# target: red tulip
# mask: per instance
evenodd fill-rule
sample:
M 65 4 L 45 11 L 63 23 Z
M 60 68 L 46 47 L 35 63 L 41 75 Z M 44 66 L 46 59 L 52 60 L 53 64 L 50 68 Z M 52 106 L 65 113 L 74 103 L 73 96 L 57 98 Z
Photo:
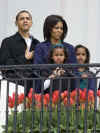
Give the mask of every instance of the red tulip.
M 13 93 L 12 100 L 13 98 L 13 102 L 15 102 L 15 93 Z
M 88 96 L 94 96 L 94 91 L 93 90 L 89 90 L 88 92 Z
M 15 107 L 14 106 L 13 102 L 11 102 L 7 105 L 11 108 Z
M 44 96 L 44 100 L 45 98 L 49 104 L 50 96 L 49 94 L 45 94 Z
M 88 93 L 88 101 L 90 102 L 94 102 L 94 94 L 93 90 L 89 90 Z
M 29 92 L 28 97 L 29 100 L 32 101 L 32 93 Z
M 62 101 L 66 96 L 67 98 L 68 92 L 66 89 L 65 91 L 61 93 L 61 95 Z
M 9 101 L 8 106 L 11 108 L 15 107 L 14 106 L 13 98 L 10 96 L 8 98 L 8 103 Z
M 21 104 L 24 100 L 24 94 L 23 93 L 19 95 L 18 96 L 18 104 Z
M 53 96 L 54 95 L 57 97 L 59 97 L 59 92 L 60 91 L 56 90 L 53 92 Z
M 48 104 L 48 102 L 46 98 L 43 99 L 43 103 L 46 107 Z
M 63 102 L 65 106 L 66 104 L 67 106 L 67 98 L 68 97 L 64 98 Z
M 64 92 L 60 94 L 62 95 L 61 96 L 62 100 L 65 98 Z
M 8 100 L 9 103 L 12 102 L 12 97 L 10 96 L 9 95 Z
M 52 100 L 53 104 L 57 104 L 59 100 L 58 96 L 54 95 L 53 94 Z
M 80 101 L 85 102 L 86 98 L 86 94 L 85 91 L 83 91 L 80 96 Z
M 59 92 L 60 91 L 56 90 L 53 92 L 52 101 L 54 104 L 57 104 L 59 100 Z
M 83 92 L 80 88 L 79 91 L 79 96 L 81 96 Z
M 41 103 L 42 96 L 41 95 L 41 94 L 35 94 L 34 97 L 36 102 Z
M 99 96 L 100 98 L 100 90 L 97 91 L 97 96 Z
M 71 94 L 71 98 L 75 99 L 77 95 L 77 90 L 76 89 L 72 91 Z
M 75 103 L 75 102 L 70 96 L 70 100 L 69 103 L 70 101 L 69 105 L 74 105 Z M 68 97 L 64 98 L 63 103 L 64 101 L 64 105 L 68 105 L 68 98 L 66 98 Z
M 29 93 L 31 93 L 35 90 L 32 88 L 31 88 L 30 89 Z
M 70 104 L 73 105 L 75 104 L 75 102 L 71 97 L 70 99 Z
M 85 94 L 87 92 L 87 88 L 84 88 L 83 92 L 84 91 Z

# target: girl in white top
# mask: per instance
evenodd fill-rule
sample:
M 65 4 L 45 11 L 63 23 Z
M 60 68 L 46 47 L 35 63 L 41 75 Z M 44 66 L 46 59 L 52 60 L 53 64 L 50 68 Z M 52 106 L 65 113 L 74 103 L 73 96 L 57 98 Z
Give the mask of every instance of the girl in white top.
M 64 44 L 56 44 L 58 45 L 54 45 L 51 49 L 51 50 L 49 54 L 49 63 L 52 64 L 62 64 L 67 63 L 68 53 L 67 49 L 62 45 Z M 51 80 L 50 80 L 52 77 L 53 81 L 53 88 L 54 90 L 59 89 L 59 80 L 54 78 L 61 76 L 62 77 L 72 77 L 72 75 L 69 70 L 65 70 L 62 68 L 57 67 L 56 69 L 52 71 L 50 75 L 49 75 L 47 80 L 45 80 L 44 85 L 44 91 L 45 89 L 48 93 L 48 89 L 50 88 L 50 84 Z M 62 91 L 65 91 L 63 90 L 67 89 L 68 85 L 68 79 L 63 79 L 62 82 Z M 71 85 L 74 80 L 71 80 L 71 82 L 70 86 L 72 90 L 73 88 L 75 87 Z M 73 84 L 74 85 L 74 83 Z

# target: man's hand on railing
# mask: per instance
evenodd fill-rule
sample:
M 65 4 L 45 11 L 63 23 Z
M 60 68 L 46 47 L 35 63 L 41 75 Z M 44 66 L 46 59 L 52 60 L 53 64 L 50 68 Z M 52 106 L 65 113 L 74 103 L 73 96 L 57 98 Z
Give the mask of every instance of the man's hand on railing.
M 30 52 L 27 48 L 25 52 L 25 57 L 27 60 L 31 60 L 33 57 L 34 51 L 32 51 Z

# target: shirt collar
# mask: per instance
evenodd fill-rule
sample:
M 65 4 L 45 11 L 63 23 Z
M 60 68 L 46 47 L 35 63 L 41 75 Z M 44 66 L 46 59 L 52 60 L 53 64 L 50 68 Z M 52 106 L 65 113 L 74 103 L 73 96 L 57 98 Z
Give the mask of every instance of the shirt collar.
M 23 40 L 24 39 L 20 34 L 18 31 L 16 34 L 16 39 L 19 40 Z M 31 35 L 30 34 L 30 39 L 34 40 L 33 39 L 35 38 Z

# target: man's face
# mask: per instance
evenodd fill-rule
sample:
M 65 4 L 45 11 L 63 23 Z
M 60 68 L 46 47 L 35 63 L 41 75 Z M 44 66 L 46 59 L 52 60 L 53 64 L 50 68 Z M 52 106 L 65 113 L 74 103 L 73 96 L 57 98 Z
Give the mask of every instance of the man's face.
M 30 29 L 32 25 L 32 18 L 28 13 L 24 12 L 20 14 L 16 22 L 17 27 L 18 25 L 18 30 L 22 32 L 28 32 Z

